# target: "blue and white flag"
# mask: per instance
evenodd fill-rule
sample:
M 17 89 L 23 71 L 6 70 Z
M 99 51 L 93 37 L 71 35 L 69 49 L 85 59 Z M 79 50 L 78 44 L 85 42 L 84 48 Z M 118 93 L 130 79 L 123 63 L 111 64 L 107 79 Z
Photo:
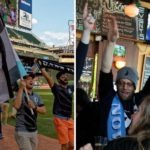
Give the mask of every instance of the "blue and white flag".
M 17 80 L 23 76 L 26 75 L 26 72 L 16 52 L 13 48 L 8 35 L 5 25 L 2 19 L 2 17 L 0 17 L 0 103 L 5 101 L 13 97 L 13 90 L 16 88 L 17 84 Z

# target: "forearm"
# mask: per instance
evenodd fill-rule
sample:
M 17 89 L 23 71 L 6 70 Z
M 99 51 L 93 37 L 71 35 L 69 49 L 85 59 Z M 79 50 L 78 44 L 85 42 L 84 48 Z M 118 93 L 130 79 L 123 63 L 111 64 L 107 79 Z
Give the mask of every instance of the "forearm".
M 19 88 L 16 99 L 15 100 L 13 104 L 13 105 L 15 109 L 19 109 L 21 105 L 22 101 L 22 97 L 23 91 L 24 88 L 22 87 L 20 88 Z
M 76 55 L 76 80 L 78 83 L 78 79 L 79 80 L 82 73 L 83 68 L 84 64 L 88 49 L 88 44 L 83 44 L 85 43 L 80 42 L 77 48 Z
M 47 113 L 46 112 L 46 110 L 45 106 L 40 107 L 38 106 L 37 105 L 36 110 L 37 112 L 43 114 Z
M 83 29 L 83 35 L 82 33 L 81 41 L 85 44 L 89 44 L 90 39 L 90 35 L 91 31 L 89 29 L 85 29 L 84 31 Z
M 103 57 L 101 70 L 105 73 L 109 73 L 111 71 L 113 60 L 113 54 L 115 46 L 116 43 L 114 42 L 108 42 L 108 43 L 104 52 Z
M 53 80 L 45 70 L 46 69 L 41 69 L 42 75 L 44 76 L 48 83 L 50 87 L 53 87 L 54 83 L 54 81 Z

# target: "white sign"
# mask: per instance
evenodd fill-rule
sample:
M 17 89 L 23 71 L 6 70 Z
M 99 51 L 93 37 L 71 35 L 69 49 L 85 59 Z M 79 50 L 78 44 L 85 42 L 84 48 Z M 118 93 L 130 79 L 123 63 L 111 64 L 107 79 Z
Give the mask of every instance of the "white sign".
M 32 14 L 29 13 L 25 11 L 21 10 L 20 9 L 20 13 L 19 24 L 20 26 L 31 29 L 32 27 Z

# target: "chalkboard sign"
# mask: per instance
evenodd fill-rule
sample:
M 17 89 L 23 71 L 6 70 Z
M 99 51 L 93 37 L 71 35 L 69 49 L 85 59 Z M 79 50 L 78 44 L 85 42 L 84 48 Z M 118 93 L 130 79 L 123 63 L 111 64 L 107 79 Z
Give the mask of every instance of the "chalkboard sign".
M 93 32 L 96 33 L 101 33 L 101 27 L 102 11 L 102 4 L 103 0 L 88 0 L 88 10 L 90 14 L 91 13 L 93 15 L 96 20 L 95 25 Z M 87 0 L 76 0 L 76 28 L 79 30 L 83 30 L 83 21 L 82 19 L 83 11 L 85 4 L 87 1 Z
M 106 19 L 110 16 L 112 16 L 112 15 L 116 17 L 117 22 L 120 36 L 121 37 L 132 39 L 137 39 L 137 33 L 136 22 L 135 18 L 131 18 L 127 16 L 126 16 L 122 13 L 115 13 L 105 12 L 103 13 L 102 26 L 102 34 L 105 35 L 107 34 L 108 30 L 107 20 L 109 19 Z
M 85 3 L 88 1 L 88 7 L 89 13 L 90 11 L 96 20 L 95 27 L 96 28 L 92 31 L 95 33 L 101 34 L 102 35 L 106 35 L 107 31 L 107 25 L 106 20 L 108 15 L 115 15 L 116 17 L 119 29 L 120 37 L 126 38 L 134 40 L 145 40 L 145 26 L 146 21 L 145 20 L 147 16 L 147 9 L 142 7 L 139 7 L 139 14 L 137 17 L 133 18 L 128 17 L 124 15 L 124 8 L 125 6 L 115 0 L 76 0 L 76 22 L 76 26 L 78 30 L 83 30 L 83 23 L 82 16 Z M 105 13 L 104 10 L 105 7 L 109 12 L 110 13 Z
M 141 84 L 142 82 L 141 87 L 142 89 L 145 84 L 147 80 L 150 75 L 150 56 L 145 56 L 144 62 L 143 73 L 142 77 L 142 81 Z

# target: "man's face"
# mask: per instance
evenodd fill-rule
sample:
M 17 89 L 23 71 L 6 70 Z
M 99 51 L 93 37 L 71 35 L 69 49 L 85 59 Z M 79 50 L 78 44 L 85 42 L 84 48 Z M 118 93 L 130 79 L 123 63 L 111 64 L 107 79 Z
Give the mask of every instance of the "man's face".
M 131 81 L 127 79 L 122 79 L 118 80 L 116 84 L 117 86 L 117 92 L 119 97 L 123 100 L 129 100 L 131 98 L 134 93 L 135 88 L 132 81 Z
M 32 89 L 33 87 L 34 82 L 33 78 L 29 76 L 28 78 L 27 76 L 26 80 L 25 78 L 26 84 L 27 89 Z
M 66 73 L 64 74 L 62 74 L 58 80 L 60 84 L 67 85 L 68 83 L 68 74 Z

